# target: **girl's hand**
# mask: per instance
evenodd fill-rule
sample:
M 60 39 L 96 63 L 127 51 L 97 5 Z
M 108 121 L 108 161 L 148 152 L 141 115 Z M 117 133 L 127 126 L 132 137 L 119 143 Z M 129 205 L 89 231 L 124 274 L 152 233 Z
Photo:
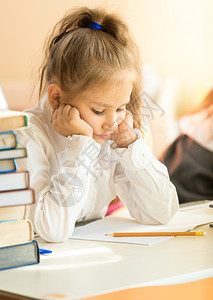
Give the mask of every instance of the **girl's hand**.
M 124 120 L 118 125 L 118 129 L 114 132 L 111 135 L 111 139 L 115 141 L 115 142 L 119 148 L 125 148 L 127 147 L 137 139 L 137 135 L 133 127 L 133 121 L 132 114 L 128 111 L 126 111 L 126 115 Z
M 52 112 L 51 122 L 55 131 L 61 135 L 66 137 L 70 135 L 83 135 L 91 137 L 93 136 L 93 130 L 91 126 L 81 118 L 78 110 L 70 105 L 61 104 L 59 107 Z

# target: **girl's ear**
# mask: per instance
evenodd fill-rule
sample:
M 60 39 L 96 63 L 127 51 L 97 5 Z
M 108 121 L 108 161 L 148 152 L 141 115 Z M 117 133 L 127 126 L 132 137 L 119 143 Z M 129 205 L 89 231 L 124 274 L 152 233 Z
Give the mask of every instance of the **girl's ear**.
M 48 99 L 51 106 L 54 110 L 60 106 L 61 100 L 61 93 L 62 95 L 60 87 L 56 84 L 50 84 L 48 87 Z

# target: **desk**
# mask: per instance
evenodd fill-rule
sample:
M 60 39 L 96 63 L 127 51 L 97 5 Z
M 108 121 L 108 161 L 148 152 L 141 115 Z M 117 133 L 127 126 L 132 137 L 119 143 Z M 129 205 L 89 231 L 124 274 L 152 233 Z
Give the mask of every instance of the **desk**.
M 37 239 L 41 248 L 51 249 L 53 253 L 46 256 L 42 255 L 40 264 L 0 272 L 0 288 L 1 290 L 42 300 L 42 296 L 54 293 L 60 293 L 69 295 L 69 299 L 77 299 L 90 296 L 97 294 L 130 287 L 151 285 L 168 284 L 186 282 L 209 277 L 213 277 L 213 229 L 206 225 L 198 227 L 207 233 L 206 237 L 176 237 L 151 246 L 138 245 L 77 240 L 69 240 L 63 243 L 54 244 L 45 242 L 39 238 Z

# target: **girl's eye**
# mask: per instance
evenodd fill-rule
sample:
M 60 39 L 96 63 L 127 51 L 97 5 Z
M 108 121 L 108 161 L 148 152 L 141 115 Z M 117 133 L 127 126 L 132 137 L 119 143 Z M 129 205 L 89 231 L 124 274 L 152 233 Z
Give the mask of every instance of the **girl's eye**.
M 95 114 L 99 115 L 103 113 L 104 111 L 105 110 L 101 111 L 98 111 L 92 108 L 92 110 Z
M 103 114 L 105 110 L 101 111 L 98 111 L 93 108 L 91 109 L 93 112 L 94 113 L 98 115 L 99 115 Z M 126 111 L 124 110 L 127 108 L 123 107 L 125 108 L 120 109 L 122 108 L 115 110 L 118 112 Z
M 127 108 L 123 108 L 121 109 L 117 109 L 117 112 L 120 112 L 125 110 Z

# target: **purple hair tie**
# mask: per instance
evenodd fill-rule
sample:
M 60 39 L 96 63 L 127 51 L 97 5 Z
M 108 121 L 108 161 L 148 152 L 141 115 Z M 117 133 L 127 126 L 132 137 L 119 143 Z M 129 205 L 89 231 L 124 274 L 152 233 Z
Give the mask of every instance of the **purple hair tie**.
M 99 24 L 95 22 L 90 21 L 92 22 L 88 25 L 89 28 L 94 29 L 101 30 L 102 26 Z

